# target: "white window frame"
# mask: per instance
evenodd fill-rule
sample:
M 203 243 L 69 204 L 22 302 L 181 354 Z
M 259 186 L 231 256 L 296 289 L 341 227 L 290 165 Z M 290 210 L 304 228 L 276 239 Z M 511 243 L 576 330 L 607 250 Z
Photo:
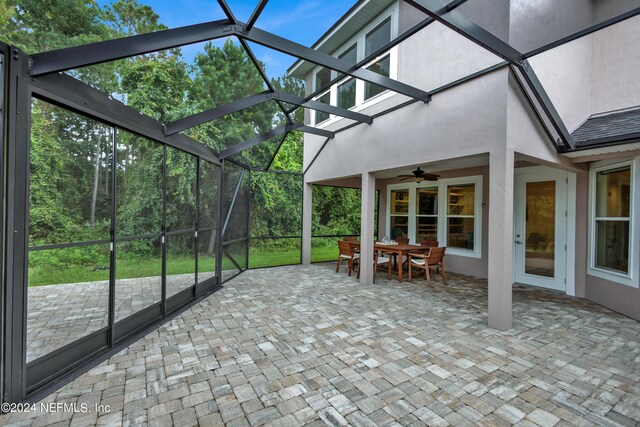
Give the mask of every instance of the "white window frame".
M 391 40 L 397 37 L 399 29 L 399 1 L 394 3 L 333 53 L 332 56 L 338 57 L 356 43 L 357 59 L 358 62 L 365 58 L 365 39 L 367 34 L 385 20 L 390 17 L 391 21 Z M 356 99 L 355 106 L 349 109 L 353 111 L 360 111 L 385 100 L 396 94 L 392 91 L 386 90 L 377 95 L 372 97 L 365 101 L 364 96 L 365 82 L 356 78 Z M 397 55 L 398 47 L 396 46 L 375 58 L 360 68 L 366 68 L 388 55 L 390 58 L 390 78 L 397 79 L 398 59 Z M 329 119 L 318 123 L 316 121 L 316 110 L 311 110 L 310 120 L 313 125 L 317 127 L 323 128 L 336 122 L 343 119 L 341 116 L 330 115 Z M 337 87 L 352 77 L 347 75 L 345 78 L 337 82 L 329 89 L 331 93 L 330 100 L 331 105 L 337 106 Z M 312 72 L 312 81 L 313 91 L 317 91 L 316 84 L 316 73 L 326 67 L 316 66 Z M 332 70 L 331 77 L 332 79 L 336 78 L 339 73 Z M 327 93 L 324 92 L 315 99 Z
M 416 243 L 418 244 L 421 242 L 418 238 L 418 222 L 419 218 L 436 218 L 436 225 L 437 229 L 436 234 L 436 238 L 439 242 L 439 232 L 440 228 L 439 219 L 439 213 L 441 202 L 439 189 L 437 183 L 429 183 L 433 185 L 422 185 L 416 186 L 415 193 L 416 205 L 414 209 L 415 221 L 415 232 L 414 234 Z M 435 214 L 418 214 L 418 189 L 436 189 L 438 201 L 437 206 L 437 210 Z
M 589 275 L 627 286 L 638 288 L 640 243 L 640 211 L 637 207 L 637 203 L 640 203 L 640 198 L 638 194 L 640 190 L 640 156 L 626 161 L 605 161 L 597 162 L 591 165 L 589 174 L 589 228 L 590 234 L 588 256 L 588 271 Z M 620 168 L 630 166 L 631 178 L 629 224 L 629 270 L 627 274 L 603 268 L 596 266 L 596 220 L 600 217 L 596 217 L 596 178 L 598 172 Z
M 409 191 L 409 233 L 410 243 L 416 244 L 417 223 L 416 204 L 418 188 L 438 188 L 438 241 L 440 246 L 447 246 L 447 254 L 472 258 L 482 258 L 483 235 L 482 234 L 483 212 L 482 206 L 483 202 L 483 175 L 475 175 L 456 178 L 439 179 L 437 183 L 426 181 L 419 183 L 407 183 L 391 184 L 387 186 L 387 215 L 386 235 L 390 236 L 390 211 L 391 191 L 405 189 Z M 474 216 L 474 250 L 448 247 L 447 237 L 448 199 L 447 195 L 448 185 L 464 185 L 471 184 L 475 185 Z
M 407 235 L 409 239 L 412 234 L 411 214 L 411 210 L 412 206 L 415 206 L 415 190 L 412 196 L 412 190 L 408 188 L 408 210 L 406 214 L 395 214 L 391 212 L 391 191 L 398 191 L 407 190 L 406 188 L 402 187 L 388 190 L 387 205 L 388 218 L 387 227 L 387 231 L 386 236 L 391 237 L 391 217 L 406 217 L 408 226 L 407 229 Z

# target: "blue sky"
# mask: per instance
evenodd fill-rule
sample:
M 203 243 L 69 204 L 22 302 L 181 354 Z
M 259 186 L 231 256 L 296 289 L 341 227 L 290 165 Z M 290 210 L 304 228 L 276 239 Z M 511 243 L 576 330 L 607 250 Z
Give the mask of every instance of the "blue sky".
M 356 0 L 270 0 L 261 15 L 256 26 L 262 29 L 287 38 L 307 46 L 313 44 L 326 30 L 354 4 Z M 159 16 L 162 23 L 172 28 L 226 18 L 216 0 L 138 0 L 141 4 L 150 5 Z M 294 58 L 252 43 L 251 47 L 258 58 L 265 63 L 269 77 L 276 77 L 284 74 L 295 59 Z M 246 21 L 257 4 L 257 0 L 226 0 L 238 20 Z M 189 63 L 197 53 L 203 51 L 203 44 L 182 47 L 183 54 Z M 100 5 L 112 3 L 108 0 L 99 0 Z M 221 45 L 223 40 L 216 43 Z

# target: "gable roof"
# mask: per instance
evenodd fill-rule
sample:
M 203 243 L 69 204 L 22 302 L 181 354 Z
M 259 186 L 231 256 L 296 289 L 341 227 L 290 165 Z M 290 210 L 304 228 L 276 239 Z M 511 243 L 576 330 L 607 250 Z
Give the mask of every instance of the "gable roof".
M 617 111 L 593 115 L 588 119 L 572 133 L 577 148 L 581 149 L 592 148 L 603 145 L 609 145 L 618 143 L 630 142 L 633 140 L 640 140 L 640 106 L 633 108 Z

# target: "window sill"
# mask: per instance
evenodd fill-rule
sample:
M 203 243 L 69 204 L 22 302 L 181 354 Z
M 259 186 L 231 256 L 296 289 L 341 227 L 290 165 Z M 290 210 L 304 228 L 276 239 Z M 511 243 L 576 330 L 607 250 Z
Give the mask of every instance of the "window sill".
M 465 249 L 447 247 L 445 254 L 445 256 L 450 255 L 451 255 L 470 258 L 481 259 L 482 257 L 481 253 L 477 251 Z
M 370 98 L 362 103 L 353 107 L 349 108 L 350 111 L 359 112 L 366 114 L 363 110 L 364 110 L 386 100 L 396 95 L 397 94 L 389 90 L 387 90 L 375 96 Z M 332 116 L 331 118 L 323 121 L 314 125 L 314 127 L 319 128 L 325 128 L 325 127 L 341 121 L 342 120 L 349 120 L 345 118 L 338 116 Z
M 638 283 L 629 276 L 624 274 L 591 267 L 589 267 L 587 273 L 589 275 L 594 277 L 612 282 L 618 284 L 634 288 L 638 288 Z

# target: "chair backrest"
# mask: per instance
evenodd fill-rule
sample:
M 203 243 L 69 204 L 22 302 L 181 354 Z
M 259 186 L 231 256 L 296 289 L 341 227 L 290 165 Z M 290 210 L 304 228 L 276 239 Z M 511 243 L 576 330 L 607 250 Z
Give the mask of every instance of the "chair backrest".
M 353 252 L 352 247 L 350 242 L 342 240 L 338 240 L 339 251 L 339 255 L 343 255 L 352 256 Z
M 356 242 L 358 241 L 358 237 L 356 236 L 347 236 L 343 237 L 344 242 L 345 241 Z
M 429 253 L 427 257 L 427 261 L 429 265 L 433 265 L 440 264 L 443 260 L 443 256 L 444 258 L 445 254 L 446 247 L 434 247 L 429 250 Z
M 410 239 L 402 237 L 398 237 L 395 239 L 398 244 L 408 244 Z
M 420 243 L 421 246 L 426 247 L 437 247 L 439 246 L 439 242 L 436 240 L 422 240 Z

